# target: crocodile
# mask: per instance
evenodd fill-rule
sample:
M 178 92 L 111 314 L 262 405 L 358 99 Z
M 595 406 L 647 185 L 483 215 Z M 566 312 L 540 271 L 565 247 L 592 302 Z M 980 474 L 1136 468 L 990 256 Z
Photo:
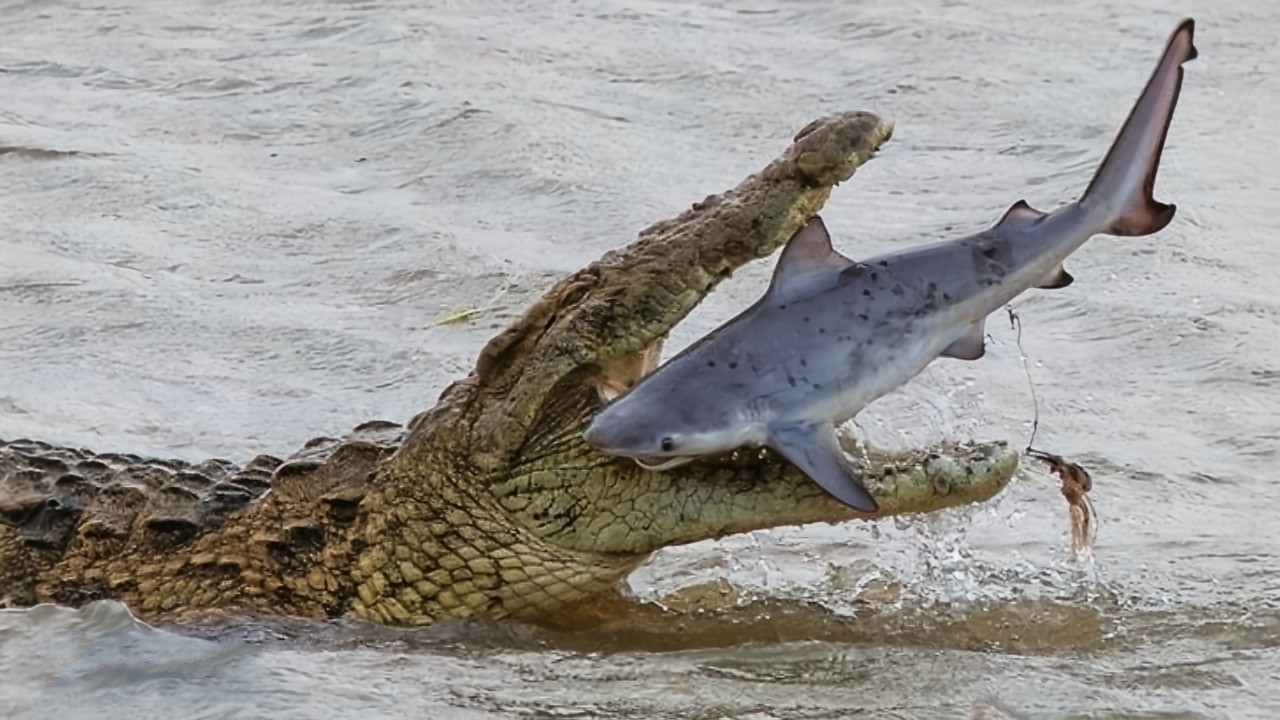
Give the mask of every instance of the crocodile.
M 863 447 L 850 460 L 880 507 L 875 514 L 860 513 L 836 500 L 769 449 L 739 450 L 659 473 L 591 449 L 581 438 L 584 426 L 605 401 L 654 368 L 671 330 L 735 269 L 771 254 L 823 207 L 835 185 L 847 180 L 892 137 L 893 123 L 871 112 L 837 112 L 805 125 L 781 155 L 734 187 L 640 231 L 638 238 L 557 282 L 481 350 L 470 374 L 447 385 L 434 406 L 404 423 L 369 421 L 341 437 L 317 437 L 287 459 L 262 454 L 242 466 L 219 458 L 198 463 L 60 446 L 29 439 L 0 441 L 0 599 L 9 608 L 52 602 L 75 606 L 102 599 L 121 600 L 143 619 L 176 620 L 248 614 L 312 619 L 346 618 L 391 625 L 428 625 L 448 618 L 549 623 L 614 593 L 629 574 L 660 548 L 773 527 L 929 512 L 989 500 L 1008 485 L 1020 458 L 1005 442 L 952 443 L 899 452 Z

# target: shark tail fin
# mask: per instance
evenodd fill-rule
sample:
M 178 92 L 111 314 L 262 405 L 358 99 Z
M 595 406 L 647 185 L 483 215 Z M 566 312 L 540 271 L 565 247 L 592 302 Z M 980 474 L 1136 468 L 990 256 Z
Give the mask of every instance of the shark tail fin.
M 1183 76 L 1182 64 L 1196 58 L 1198 54 L 1193 42 L 1194 20 L 1189 18 L 1182 21 L 1172 34 L 1157 66 L 1080 201 L 1082 206 L 1102 214 L 1104 227 L 1100 232 L 1117 236 L 1142 236 L 1156 233 L 1169 224 L 1176 211 L 1176 206 L 1155 200 L 1153 190 L 1163 148 L 1180 92 Z

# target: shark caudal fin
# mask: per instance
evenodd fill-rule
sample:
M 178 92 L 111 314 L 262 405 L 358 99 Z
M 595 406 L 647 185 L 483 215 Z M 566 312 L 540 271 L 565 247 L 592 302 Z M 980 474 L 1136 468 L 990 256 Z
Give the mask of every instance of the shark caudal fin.
M 1180 92 L 1183 76 L 1182 64 L 1197 57 L 1197 51 L 1193 43 L 1194 20 L 1189 18 L 1182 21 L 1172 34 L 1157 66 L 1080 201 L 1081 205 L 1091 210 L 1105 211 L 1108 225 L 1100 232 L 1117 236 L 1141 236 L 1155 233 L 1167 226 L 1174 216 L 1177 206 L 1155 201 L 1153 190 L 1163 148 Z

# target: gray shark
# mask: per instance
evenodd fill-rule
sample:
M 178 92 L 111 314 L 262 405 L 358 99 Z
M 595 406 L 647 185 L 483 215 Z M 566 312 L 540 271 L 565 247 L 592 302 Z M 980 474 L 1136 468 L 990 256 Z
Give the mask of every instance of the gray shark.
M 1154 200 L 1153 189 L 1166 136 L 1181 89 L 1183 63 L 1195 58 L 1194 19 L 1185 19 L 1174 31 L 1153 73 L 1085 192 L 1077 201 L 1046 214 L 1019 200 L 991 227 L 971 235 L 855 262 L 834 250 L 823 220 L 815 215 L 785 244 L 766 292 L 755 304 L 684 350 L 608 403 L 593 419 L 583 436 L 587 443 L 608 454 L 630 457 L 655 471 L 747 445 L 772 447 L 837 499 L 860 511 L 875 513 L 878 504 L 847 469 L 834 429 L 876 400 L 912 379 L 937 357 L 976 361 L 985 354 L 985 318 L 1029 288 L 1062 289 L 1073 282 L 1062 262 L 1094 235 L 1146 236 L 1167 227 L 1177 208 Z

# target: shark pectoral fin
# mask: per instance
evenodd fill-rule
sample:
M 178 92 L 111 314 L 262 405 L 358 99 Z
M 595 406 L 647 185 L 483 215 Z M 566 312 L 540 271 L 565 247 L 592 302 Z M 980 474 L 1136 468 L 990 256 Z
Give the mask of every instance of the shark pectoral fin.
M 977 360 L 985 356 L 985 318 L 967 328 L 961 336 L 941 352 L 942 356 L 963 360 Z
M 782 455 L 835 498 L 857 510 L 869 513 L 878 512 L 878 504 L 851 473 L 837 440 L 834 426 L 828 423 L 816 425 L 794 424 L 769 428 L 768 444 Z
M 1059 265 L 1035 287 L 1042 289 L 1059 289 L 1067 287 L 1074 281 L 1074 277 L 1066 271 L 1062 265 Z
M 829 234 L 822 219 L 815 215 L 789 239 L 779 258 L 766 296 L 770 301 L 784 304 L 808 297 L 834 286 L 843 270 L 854 265 L 853 261 L 836 252 L 832 247 Z

